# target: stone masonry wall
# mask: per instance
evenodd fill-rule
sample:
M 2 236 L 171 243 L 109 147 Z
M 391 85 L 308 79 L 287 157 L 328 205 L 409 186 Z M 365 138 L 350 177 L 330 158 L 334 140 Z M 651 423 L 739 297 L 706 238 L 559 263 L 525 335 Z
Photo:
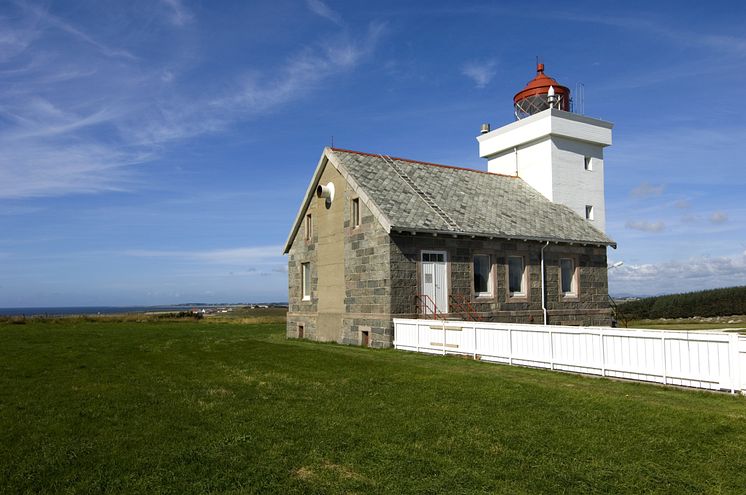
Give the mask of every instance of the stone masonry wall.
M 317 234 L 314 230 L 311 240 L 305 240 L 305 229 L 301 227 L 295 237 L 288 255 L 288 296 L 287 337 L 298 338 L 298 325 L 304 325 L 304 338 L 315 339 L 317 334 L 316 324 L 317 320 L 318 282 L 316 256 L 316 244 Z M 311 280 L 311 300 L 307 301 L 302 301 L 302 270 L 301 263 L 310 262 Z
M 391 236 L 391 265 L 392 315 L 400 317 L 417 317 L 415 295 L 421 292 L 419 279 L 420 251 L 425 250 L 441 250 L 447 252 L 449 294 L 461 301 L 466 301 L 484 320 L 523 323 L 543 323 L 541 299 L 541 249 L 544 244 L 537 242 L 467 239 L 404 234 Z M 548 312 L 548 323 L 576 325 L 610 325 L 611 319 L 608 298 L 606 248 L 584 247 L 552 244 L 545 249 L 546 301 Z M 528 288 L 526 297 L 510 298 L 507 289 L 507 256 L 523 256 L 526 265 Z M 476 253 L 490 255 L 492 267 L 491 276 L 491 295 L 478 297 L 473 292 L 473 257 Z M 560 278 L 559 261 L 561 257 L 574 259 L 578 270 L 579 289 L 577 298 L 564 297 L 560 292 Z M 451 299 L 449 303 L 449 317 L 464 318 Z
M 388 347 L 392 344 L 393 330 L 390 302 L 391 298 L 389 254 L 390 250 L 389 236 L 367 207 L 360 202 L 360 225 L 353 228 L 351 220 L 352 209 L 351 202 L 355 195 L 350 191 L 345 198 L 347 202 L 344 224 L 345 234 L 345 306 L 346 316 L 343 321 L 342 343 L 360 345 L 362 341 L 362 332 L 367 331 L 369 336 L 369 345 L 373 347 Z

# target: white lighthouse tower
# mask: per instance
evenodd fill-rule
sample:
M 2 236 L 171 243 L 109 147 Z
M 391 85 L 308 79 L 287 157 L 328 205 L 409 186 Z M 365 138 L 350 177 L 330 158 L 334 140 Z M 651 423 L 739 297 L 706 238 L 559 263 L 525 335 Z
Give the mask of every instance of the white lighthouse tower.
M 612 123 L 570 112 L 570 90 L 545 74 L 543 64 L 538 64 L 536 77 L 521 91 L 514 96 L 516 121 L 490 132 L 488 126 L 483 126 L 482 134 L 478 138 L 480 157 L 488 159 L 488 172 L 518 176 L 551 201 L 565 205 L 587 220 L 600 231 L 605 232 L 604 172 L 603 149 L 612 144 Z

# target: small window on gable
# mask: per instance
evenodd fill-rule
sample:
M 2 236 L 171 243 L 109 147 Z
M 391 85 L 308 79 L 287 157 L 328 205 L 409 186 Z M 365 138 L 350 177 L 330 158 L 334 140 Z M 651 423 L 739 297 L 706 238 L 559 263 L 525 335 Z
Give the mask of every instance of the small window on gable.
M 593 220 L 594 218 L 594 209 L 592 205 L 586 205 L 585 208 L 585 216 L 587 220 Z
M 508 281 L 509 295 L 512 297 L 522 297 L 526 296 L 526 285 L 525 266 L 523 257 L 519 256 L 510 256 L 508 259 Z
M 560 283 L 563 296 L 568 297 L 576 297 L 578 293 L 576 270 L 575 263 L 572 258 L 560 258 Z
M 593 169 L 592 158 L 588 156 L 585 156 L 584 159 L 584 166 L 585 170 L 590 171 L 594 170 Z
M 474 288 L 473 289 L 476 297 L 492 295 L 492 277 L 491 260 L 489 255 L 478 254 L 473 257 Z
M 307 301 L 311 299 L 311 284 L 310 263 L 306 262 L 301 264 L 301 276 L 302 298 L 303 301 Z
M 305 220 L 305 238 L 306 240 L 310 240 L 312 239 L 313 229 L 312 220 L 312 216 L 311 214 L 307 214 Z
M 360 224 L 360 209 L 359 198 L 353 198 L 351 202 L 351 228 L 357 228 Z

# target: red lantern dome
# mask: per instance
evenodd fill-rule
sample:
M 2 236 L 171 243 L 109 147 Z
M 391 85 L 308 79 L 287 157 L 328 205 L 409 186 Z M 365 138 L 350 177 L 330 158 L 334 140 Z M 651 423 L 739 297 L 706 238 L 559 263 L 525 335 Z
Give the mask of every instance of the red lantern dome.
M 540 63 L 537 66 L 537 74 L 535 78 L 528 83 L 524 89 L 517 93 L 514 97 L 514 102 L 515 114 L 518 119 L 524 118 L 547 109 L 551 107 L 566 111 L 570 111 L 570 90 L 566 87 L 561 85 L 554 79 L 544 74 L 544 64 Z

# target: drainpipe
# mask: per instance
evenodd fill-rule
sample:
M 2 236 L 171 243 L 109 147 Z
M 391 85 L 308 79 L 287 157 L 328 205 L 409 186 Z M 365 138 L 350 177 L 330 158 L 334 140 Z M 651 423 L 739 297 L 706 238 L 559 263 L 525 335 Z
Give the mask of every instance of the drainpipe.
M 517 147 L 514 147 L 513 151 L 514 157 L 514 165 L 515 175 L 518 176 L 518 168 L 517 170 L 518 164 L 518 160 Z
M 547 313 L 546 302 L 545 279 L 545 267 L 544 252 L 545 248 L 550 244 L 548 240 L 545 245 L 541 249 L 541 292 L 542 300 L 543 320 L 543 324 L 547 326 Z

